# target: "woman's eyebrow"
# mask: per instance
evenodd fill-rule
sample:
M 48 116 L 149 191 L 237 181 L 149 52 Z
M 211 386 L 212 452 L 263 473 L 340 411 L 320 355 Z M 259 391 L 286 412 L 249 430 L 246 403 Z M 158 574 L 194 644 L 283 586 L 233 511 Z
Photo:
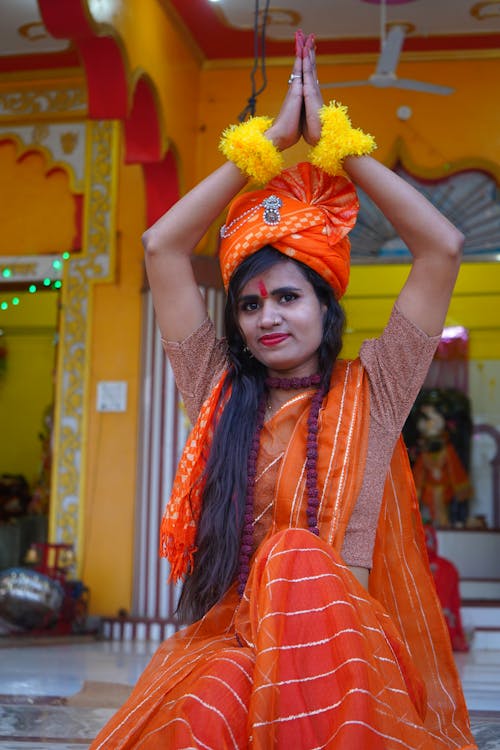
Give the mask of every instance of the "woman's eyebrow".
M 238 304 L 243 303 L 254 302 L 258 301 L 259 297 L 259 295 L 255 294 L 249 294 L 245 295 L 239 296 L 237 300 Z
M 294 292 L 298 292 L 302 291 L 300 287 L 288 286 L 283 286 L 285 287 L 281 287 L 271 290 L 270 294 L 273 296 L 279 296 L 286 293 Z
M 300 287 L 284 286 L 271 290 L 269 294 L 263 295 L 262 298 L 264 298 L 269 295 L 274 296 L 280 296 L 287 293 L 297 293 L 302 291 Z M 257 301 L 261 298 L 259 294 L 254 293 L 252 294 L 248 294 L 238 297 L 238 303 L 245 302 L 253 302 Z

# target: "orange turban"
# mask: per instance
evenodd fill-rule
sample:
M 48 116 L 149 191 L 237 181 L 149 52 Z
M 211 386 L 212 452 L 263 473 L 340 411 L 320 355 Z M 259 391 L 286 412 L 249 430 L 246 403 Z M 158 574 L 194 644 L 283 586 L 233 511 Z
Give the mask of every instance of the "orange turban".
M 348 284 L 350 264 L 350 242 L 347 235 L 356 222 L 359 205 L 354 185 L 344 176 L 331 176 L 309 163 L 304 162 L 282 172 L 262 189 L 246 193 L 238 197 L 231 203 L 226 222 L 222 228 L 219 254 L 222 277 L 226 291 L 233 272 L 244 259 L 266 245 L 271 245 L 284 254 L 309 266 L 323 277 L 332 287 L 338 300 L 344 293 Z

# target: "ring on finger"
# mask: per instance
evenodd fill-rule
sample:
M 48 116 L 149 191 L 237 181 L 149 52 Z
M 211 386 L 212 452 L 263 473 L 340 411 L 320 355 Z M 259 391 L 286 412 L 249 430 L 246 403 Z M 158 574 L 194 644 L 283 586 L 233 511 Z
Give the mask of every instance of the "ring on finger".
M 296 74 L 292 73 L 289 78 L 288 81 L 288 85 L 292 84 L 295 79 L 302 79 L 302 75 L 300 74 Z

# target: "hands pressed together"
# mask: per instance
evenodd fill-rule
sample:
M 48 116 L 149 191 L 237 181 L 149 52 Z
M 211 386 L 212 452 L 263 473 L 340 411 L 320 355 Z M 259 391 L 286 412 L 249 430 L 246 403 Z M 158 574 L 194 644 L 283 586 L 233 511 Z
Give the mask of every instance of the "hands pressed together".
M 302 136 L 309 145 L 316 145 L 321 135 L 321 124 L 318 113 L 323 101 L 317 77 L 314 34 L 304 35 L 303 30 L 298 30 L 295 35 L 296 53 L 293 69 L 290 76 L 288 90 L 278 115 L 266 135 L 280 151 L 287 149 L 299 141 Z

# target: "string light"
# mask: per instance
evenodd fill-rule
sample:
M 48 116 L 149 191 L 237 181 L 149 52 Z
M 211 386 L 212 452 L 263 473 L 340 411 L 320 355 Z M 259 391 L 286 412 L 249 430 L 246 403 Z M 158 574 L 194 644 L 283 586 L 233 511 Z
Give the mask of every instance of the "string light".
M 42 280 L 41 284 L 31 283 L 27 286 L 26 290 L 29 294 L 33 295 L 40 291 L 47 291 L 50 289 L 60 290 L 62 286 L 62 281 L 58 278 L 54 279 L 47 276 Z M 6 311 L 13 307 L 18 307 L 21 303 L 21 299 L 18 295 L 20 290 L 17 290 L 17 295 L 11 297 L 3 294 L 0 300 L 0 311 Z M 63 268 L 64 262 L 70 259 L 71 253 L 67 251 L 61 254 L 60 258 L 55 258 L 52 262 L 53 269 L 59 274 Z M 13 272 L 11 268 L 7 266 L 0 269 L 0 279 L 8 280 L 12 280 Z

